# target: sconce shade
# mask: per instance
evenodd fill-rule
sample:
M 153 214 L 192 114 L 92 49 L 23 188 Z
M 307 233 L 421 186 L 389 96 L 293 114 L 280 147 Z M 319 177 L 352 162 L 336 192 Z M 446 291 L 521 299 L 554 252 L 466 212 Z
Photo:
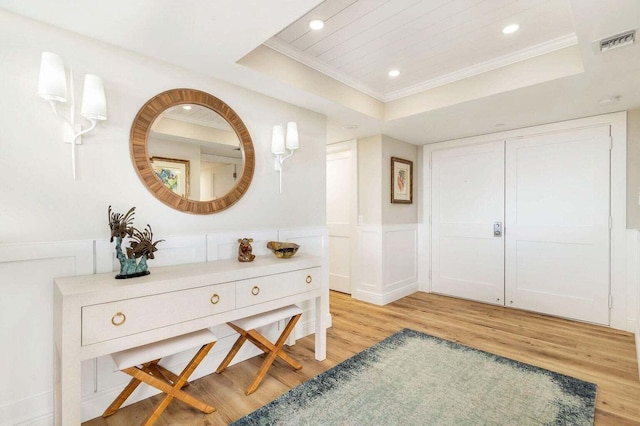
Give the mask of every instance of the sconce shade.
M 285 143 L 283 127 L 280 125 L 273 125 L 272 144 L 272 153 L 275 155 L 281 155 L 285 153 Z
M 287 122 L 286 144 L 286 148 L 290 150 L 295 150 L 299 148 L 299 142 L 298 131 L 296 122 Z
M 51 52 L 42 52 L 41 63 L 39 78 L 38 95 L 47 101 L 66 102 L 67 98 L 67 85 L 64 65 L 61 57 Z
M 89 120 L 107 120 L 107 110 L 105 93 L 102 79 L 96 75 L 88 74 L 85 76 L 84 89 L 81 110 L 81 115 Z

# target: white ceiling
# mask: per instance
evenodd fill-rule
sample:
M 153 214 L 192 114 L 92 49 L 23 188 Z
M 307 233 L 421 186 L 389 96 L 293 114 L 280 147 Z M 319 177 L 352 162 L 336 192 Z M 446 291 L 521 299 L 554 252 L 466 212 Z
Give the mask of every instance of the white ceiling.
M 375 0 L 326 0 L 266 43 L 266 45 L 354 86 L 383 101 L 392 100 L 449 82 L 503 66 L 533 55 L 539 55 L 577 44 L 569 0 Z M 313 19 L 325 20 L 325 27 L 320 31 L 310 31 L 308 24 Z M 518 23 L 522 29 L 515 34 L 505 35 L 501 31 L 506 25 Z M 401 71 L 399 78 L 389 78 L 387 74 L 393 68 Z
M 108 43 L 219 78 L 327 115 L 329 142 L 382 133 L 412 143 L 421 144 L 640 107 L 640 42 L 602 54 L 594 50 L 594 41 L 640 26 L 640 0 L 311 0 L 230 0 L 198 1 L 152 0 L 93 2 L 78 0 L 0 0 L 0 8 Z M 301 85 L 298 73 L 314 74 L 313 68 L 333 78 L 333 90 L 322 91 Z M 266 54 L 272 59 L 299 61 L 308 67 L 293 67 L 286 73 L 269 72 L 257 59 Z M 326 19 L 325 29 L 311 33 L 305 25 L 312 16 Z M 514 22 L 520 24 L 520 31 L 505 37 L 501 32 L 503 25 Z M 398 68 L 402 73 L 396 80 L 387 78 L 389 68 Z M 600 99 L 619 95 L 618 103 L 600 104 Z

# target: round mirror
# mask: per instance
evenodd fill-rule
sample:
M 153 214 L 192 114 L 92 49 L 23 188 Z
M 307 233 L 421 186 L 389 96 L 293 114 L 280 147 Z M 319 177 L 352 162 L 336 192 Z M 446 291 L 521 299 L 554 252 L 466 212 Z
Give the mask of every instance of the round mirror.
M 191 89 L 174 89 L 159 94 L 148 101 L 140 110 L 134 120 L 131 131 L 130 146 L 134 167 L 145 186 L 158 199 L 174 209 L 195 214 L 210 214 L 226 209 L 239 200 L 248 188 L 253 176 L 255 161 L 255 155 L 251 138 L 245 125 L 236 113 L 224 102 L 208 93 Z

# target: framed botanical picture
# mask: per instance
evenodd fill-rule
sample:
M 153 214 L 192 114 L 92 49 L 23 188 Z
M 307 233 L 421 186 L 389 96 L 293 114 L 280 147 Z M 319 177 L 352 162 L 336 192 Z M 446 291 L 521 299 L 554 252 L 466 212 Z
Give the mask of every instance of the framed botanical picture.
M 182 197 L 189 197 L 189 183 L 190 163 L 188 160 L 184 160 L 162 157 L 153 157 L 150 159 L 153 168 L 157 176 L 168 189 Z
M 391 157 L 391 203 L 402 203 L 411 204 L 413 200 L 412 198 L 413 190 L 413 161 L 405 160 L 395 157 Z

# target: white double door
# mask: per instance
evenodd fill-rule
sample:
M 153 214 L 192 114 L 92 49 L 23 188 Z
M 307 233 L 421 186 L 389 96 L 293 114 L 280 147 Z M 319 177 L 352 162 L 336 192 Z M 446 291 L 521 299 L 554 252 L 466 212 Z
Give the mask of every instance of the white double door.
M 508 306 L 601 324 L 609 324 L 610 250 L 610 126 L 597 127 L 433 151 L 431 161 L 431 264 L 432 290 L 437 293 Z

